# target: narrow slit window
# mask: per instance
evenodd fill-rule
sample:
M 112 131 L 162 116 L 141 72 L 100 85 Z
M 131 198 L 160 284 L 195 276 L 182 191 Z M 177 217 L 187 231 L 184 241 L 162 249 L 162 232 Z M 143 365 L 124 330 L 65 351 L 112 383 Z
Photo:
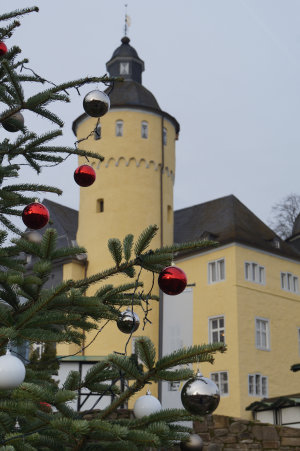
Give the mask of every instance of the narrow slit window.
M 96 209 L 98 213 L 104 212 L 104 199 L 98 199 L 97 201 L 97 205 Z
M 101 138 L 101 125 L 102 124 L 98 123 L 94 131 L 94 139 L 96 140 L 100 140 Z
M 170 222 L 171 222 L 172 218 L 172 207 L 169 205 L 168 204 L 167 211 L 167 221 Z
M 164 126 L 163 131 L 163 145 L 166 146 L 167 144 L 167 130 Z
M 123 135 L 123 121 L 121 120 L 117 120 L 116 123 L 115 129 L 115 133 L 117 137 L 122 137 Z
M 142 121 L 141 126 L 141 136 L 143 139 L 147 139 L 148 137 L 148 123 L 146 121 Z

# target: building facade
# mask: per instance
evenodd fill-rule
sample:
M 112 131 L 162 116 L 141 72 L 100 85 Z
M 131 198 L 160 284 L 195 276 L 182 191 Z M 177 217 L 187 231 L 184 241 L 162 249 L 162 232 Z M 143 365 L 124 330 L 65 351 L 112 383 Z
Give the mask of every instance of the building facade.
M 293 241 L 284 242 L 237 199 L 233 195 L 181 210 L 173 213 L 173 188 L 175 173 L 175 144 L 179 131 L 179 125 L 175 118 L 161 110 L 155 98 L 141 83 L 144 64 L 125 36 L 107 64 L 109 75 L 124 77 L 124 82 L 116 83 L 110 95 L 111 109 L 101 120 L 97 133 L 80 143 L 81 148 L 98 152 L 106 158 L 103 162 L 89 161 L 96 171 L 96 182 L 90 187 L 80 189 L 80 205 L 76 241 L 87 249 L 87 259 L 65 262 L 62 275 L 66 279 L 79 279 L 114 265 L 106 243 L 111 236 L 122 240 L 129 232 L 137 236 L 150 224 L 156 224 L 161 228 L 152 246 L 205 239 L 217 241 L 219 246 L 177 255 L 175 263 L 187 273 L 188 287 L 181 295 L 174 297 L 162 295 L 159 303 L 152 302 L 150 318 L 152 324 L 144 330 L 139 329 L 133 336 L 148 335 L 154 343 L 158 354 L 163 355 L 184 346 L 219 341 L 228 344 L 228 352 L 217 355 L 213 366 L 207 363 L 201 366 L 202 373 L 216 382 L 221 391 L 221 401 L 216 413 L 244 418 L 252 417 L 246 407 L 262 398 L 286 395 L 299 391 L 299 376 L 290 372 L 290 366 L 299 360 L 300 336 L 299 250 Z M 65 359 L 60 375 L 63 380 L 65 369 L 78 369 L 83 372 L 110 352 L 123 352 L 127 338 L 111 323 L 86 350 Z M 151 387 L 153 394 L 161 398 L 163 407 L 181 407 L 180 396 L 182 381 L 164 383 L 159 387 Z M 86 138 L 96 126 L 96 119 L 83 114 L 74 121 L 73 128 L 78 140 Z M 66 344 L 58 346 L 58 355 L 65 356 L 78 352 L 78 346 Z M 151 275 L 142 274 L 146 292 L 152 284 Z M 89 401 L 82 404 L 85 408 L 98 407 L 95 399 L 90 396 Z M 121 283 L 130 280 L 119 275 L 112 282 Z M 86 336 L 85 345 L 93 340 L 93 333 Z M 99 286 L 94 286 L 87 293 L 92 295 Z M 142 319 L 144 313 L 137 307 L 136 311 Z M 153 294 L 159 294 L 156 283 Z M 79 165 L 86 162 L 79 159 Z
M 177 257 L 176 262 L 187 274 L 189 283 L 189 298 L 187 306 L 189 318 L 189 342 L 185 342 L 177 335 L 177 344 L 191 344 L 191 335 L 193 343 L 224 342 L 228 347 L 227 352 L 216 356 L 214 365 L 204 364 L 201 370 L 204 375 L 213 379 L 220 388 L 221 400 L 216 413 L 250 419 L 251 413 L 245 408 L 258 399 L 291 394 L 299 391 L 299 376 L 290 371 L 291 365 L 299 360 L 300 344 L 300 294 L 298 285 L 300 276 L 299 255 L 298 251 L 279 238 L 237 199 L 233 195 L 175 212 L 175 242 L 180 242 L 205 238 L 213 239 L 219 242 L 219 247 Z M 186 325 L 180 325 L 180 315 L 173 313 L 173 325 L 169 320 L 172 309 L 172 299 L 166 295 L 164 302 L 167 319 L 162 320 L 169 322 L 168 329 L 164 334 L 166 351 L 172 350 L 172 345 L 168 339 L 171 334 L 170 329 L 181 330 L 184 337 Z M 169 387 L 170 393 L 166 397 L 172 406 L 179 405 L 181 384 L 178 384 L 178 393 L 174 387 Z M 184 309 L 186 293 L 178 296 L 177 305 Z

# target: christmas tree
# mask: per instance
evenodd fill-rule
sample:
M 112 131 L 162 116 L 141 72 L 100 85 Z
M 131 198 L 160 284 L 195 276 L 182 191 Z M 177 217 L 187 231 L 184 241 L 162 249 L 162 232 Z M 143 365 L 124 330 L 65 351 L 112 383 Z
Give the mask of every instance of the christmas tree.
M 83 347 L 84 332 L 94 330 L 101 332 L 101 325 L 118 322 L 119 329 L 128 334 L 128 344 L 138 324 L 133 310 L 134 306 L 158 301 L 150 291 L 147 295 L 137 292 L 142 283 L 139 277 L 141 269 L 159 274 L 160 288 L 168 293 L 177 294 L 186 287 L 185 275 L 178 269 L 170 266 L 175 252 L 216 245 L 208 241 L 195 242 L 150 249 L 151 242 L 157 231 L 157 226 L 150 226 L 135 238 L 131 235 L 110 239 L 108 245 L 112 258 L 112 267 L 80 280 L 65 280 L 50 289 L 47 284 L 54 264 L 60 259 L 85 254 L 85 248 L 77 247 L 57 248 L 57 232 L 49 227 L 41 238 L 34 232 L 25 233 L 18 228 L 14 219 L 21 216 L 26 227 L 37 230 L 48 224 L 49 216 L 46 206 L 36 200 L 36 192 L 61 194 L 56 187 L 29 183 L 12 183 L 21 172 L 24 162 L 39 174 L 45 165 L 57 165 L 70 155 L 84 156 L 88 161 L 102 161 L 106 156 L 84 150 L 54 145 L 52 141 L 62 134 L 61 130 L 51 130 L 39 135 L 25 127 L 22 111 L 28 110 L 48 120 L 51 125 L 62 127 L 63 121 L 48 108 L 55 102 L 69 102 L 69 90 L 96 83 L 110 84 L 117 80 L 107 77 L 88 77 L 56 85 L 37 74 L 35 70 L 26 71 L 20 48 L 9 46 L 9 38 L 20 24 L 18 20 L 23 15 L 39 11 L 34 7 L 1 15 L 0 42 L 1 83 L 0 96 L 2 107 L 0 119 L 2 127 L 14 137 L 2 139 L 0 150 L 1 165 L 0 170 L 0 220 L 2 227 L 0 234 L 0 298 L 0 428 L 0 450 L 38 450 L 59 449 L 63 450 L 108 449 L 129 450 L 164 447 L 188 440 L 191 430 L 178 422 L 194 420 L 213 410 L 218 402 L 218 395 L 189 399 L 188 387 L 194 382 L 209 385 L 210 381 L 194 374 L 191 364 L 199 362 L 213 362 L 215 352 L 225 352 L 225 344 L 196 345 L 157 359 L 155 347 L 147 336 L 136 339 L 134 355 L 113 353 L 92 367 L 82 381 L 78 372 L 72 370 L 61 388 L 53 379 L 59 362 L 53 351 L 53 343 L 73 343 Z M 152 382 L 188 380 L 185 389 L 185 409 L 162 410 L 158 400 L 148 395 L 135 410 L 136 418 L 120 419 L 115 413 L 134 395 Z M 75 398 L 79 388 L 84 388 L 103 396 L 111 393 L 115 399 L 103 410 L 95 412 L 91 419 L 85 419 L 83 413 L 72 409 L 68 403 Z M 86 112 L 95 118 L 102 115 L 108 110 L 109 98 L 104 92 L 97 91 L 85 97 Z M 25 358 L 25 367 L 18 356 L 10 354 L 10 349 L 18 349 L 25 343 L 44 343 L 47 351 L 40 360 L 34 353 L 30 361 Z M 76 171 L 75 179 L 82 187 L 92 183 L 94 176 L 93 169 L 87 164 Z M 118 286 L 111 285 L 109 279 L 116 274 L 125 274 L 129 282 Z M 23 87 L 27 82 L 36 85 L 36 94 L 26 98 Z M 86 294 L 86 290 L 97 283 L 97 288 L 92 296 Z M 25 256 L 31 256 L 34 263 L 29 271 Z M 14 237 L 7 245 L 7 230 L 13 232 Z M 120 315 L 120 308 L 128 305 L 128 311 Z M 147 309 L 143 320 L 147 321 Z M 120 391 L 119 381 L 124 384 Z M 91 133 L 97 133 L 97 127 Z

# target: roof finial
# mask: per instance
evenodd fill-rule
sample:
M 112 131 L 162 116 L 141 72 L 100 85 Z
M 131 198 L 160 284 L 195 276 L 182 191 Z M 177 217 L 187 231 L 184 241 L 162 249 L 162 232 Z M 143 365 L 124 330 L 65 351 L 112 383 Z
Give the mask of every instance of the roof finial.
M 130 25 L 130 18 L 127 14 L 127 8 L 128 4 L 123 5 L 125 6 L 125 18 L 124 31 L 124 35 L 127 36 L 128 28 Z

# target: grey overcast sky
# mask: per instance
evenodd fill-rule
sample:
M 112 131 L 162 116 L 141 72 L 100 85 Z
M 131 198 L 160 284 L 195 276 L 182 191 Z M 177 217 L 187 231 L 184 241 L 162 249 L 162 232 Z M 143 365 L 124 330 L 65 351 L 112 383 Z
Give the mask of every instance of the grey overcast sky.
M 131 25 L 128 33 L 131 43 L 145 63 L 143 83 L 155 96 L 161 108 L 175 117 L 182 127 L 177 147 L 175 190 L 175 210 L 227 195 L 233 194 L 266 223 L 269 219 L 272 204 L 291 192 L 299 193 L 300 105 L 300 0 L 150 0 L 93 0 L 77 1 L 57 0 L 29 2 L 22 0 L 1 0 L 1 12 L 34 5 L 38 5 L 41 11 L 24 17 L 11 42 L 20 45 L 24 55 L 30 59 L 28 66 L 44 77 L 56 83 L 88 75 L 103 75 L 106 71 L 105 64 L 119 45 L 124 32 L 124 3 L 127 2 Z M 63 197 L 45 196 L 74 208 L 78 208 L 79 198 L 78 189 L 73 180 L 73 172 L 77 165 L 75 158 L 67 160 L 62 167 L 42 171 L 41 182 L 56 184 L 64 190 Z M 83 112 L 82 97 L 97 85 L 81 89 L 81 97 L 72 91 L 72 103 L 58 106 L 65 123 L 64 137 L 59 142 L 72 146 L 75 138 L 71 130 L 72 121 Z M 47 129 L 49 124 L 25 112 L 26 125 L 35 130 Z M 35 173 L 25 168 L 25 177 L 38 182 Z

